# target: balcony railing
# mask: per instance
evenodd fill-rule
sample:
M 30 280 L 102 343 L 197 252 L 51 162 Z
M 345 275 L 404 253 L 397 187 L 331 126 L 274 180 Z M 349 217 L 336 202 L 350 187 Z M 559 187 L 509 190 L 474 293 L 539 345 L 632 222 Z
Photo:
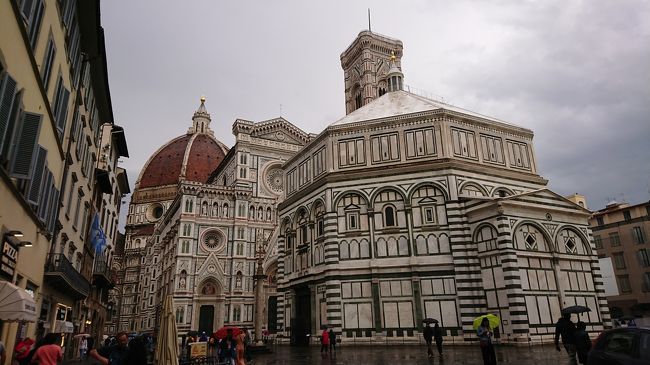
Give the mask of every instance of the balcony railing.
M 66 257 L 62 254 L 50 254 L 47 259 L 47 263 L 45 269 L 44 279 L 64 293 L 67 293 L 76 299 L 82 299 L 88 296 L 90 288 L 89 282 L 82 274 L 77 271 Z
M 116 280 L 116 274 L 114 270 L 110 269 L 105 259 L 105 257 L 101 256 L 96 256 L 93 272 L 93 285 L 98 287 L 111 288 L 115 285 Z

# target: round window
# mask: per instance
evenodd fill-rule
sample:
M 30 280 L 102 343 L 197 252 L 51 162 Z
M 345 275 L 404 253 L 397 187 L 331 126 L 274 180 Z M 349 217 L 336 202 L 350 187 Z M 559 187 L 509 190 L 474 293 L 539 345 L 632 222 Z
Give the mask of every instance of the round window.
M 220 242 L 220 238 L 217 234 L 211 233 L 205 236 L 204 243 L 208 248 L 212 249 L 216 248 L 219 244 Z
M 278 168 L 273 168 L 268 171 L 266 180 L 268 185 L 273 191 L 277 193 L 281 193 L 283 189 L 283 171 Z
M 156 206 L 153 211 L 153 217 L 157 219 L 159 219 L 163 214 L 163 208 L 160 206 Z
M 164 208 L 161 204 L 157 203 L 156 203 L 149 205 L 146 211 L 146 218 L 151 222 L 159 220 L 163 215 L 164 213 Z
M 211 230 L 203 235 L 202 243 L 202 247 L 206 250 L 211 251 L 220 251 L 224 249 L 226 241 L 223 233 L 217 230 Z

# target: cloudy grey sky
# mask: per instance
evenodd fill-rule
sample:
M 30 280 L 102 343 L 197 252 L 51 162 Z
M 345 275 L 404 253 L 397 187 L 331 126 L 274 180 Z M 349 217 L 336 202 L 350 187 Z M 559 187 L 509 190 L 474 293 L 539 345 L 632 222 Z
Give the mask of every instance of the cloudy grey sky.
M 307 132 L 316 133 L 345 114 L 343 76 L 339 56 L 361 30 L 367 29 L 367 7 L 372 11 L 372 30 L 404 41 L 402 65 L 406 83 L 458 106 L 532 129 L 540 174 L 550 180 L 550 188 L 563 195 L 579 192 L 586 195 L 590 209 L 601 209 L 611 198 L 637 203 L 650 200 L 650 2 L 641 0 L 599 1 L 286 1 L 234 1 L 106 0 L 102 2 L 102 22 L 105 27 L 110 86 L 116 123 L 125 127 L 131 158 L 123 160 L 132 185 L 147 158 L 161 145 L 186 131 L 203 94 L 218 139 L 230 146 L 235 142 L 230 128 L 236 118 L 260 121 L 281 115 Z

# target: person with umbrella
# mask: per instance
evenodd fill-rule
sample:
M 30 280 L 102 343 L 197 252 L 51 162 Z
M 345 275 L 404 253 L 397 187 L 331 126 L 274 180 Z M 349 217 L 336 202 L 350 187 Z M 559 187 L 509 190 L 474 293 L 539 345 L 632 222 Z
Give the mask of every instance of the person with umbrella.
M 440 356 L 441 358 L 443 353 L 442 348 L 442 344 L 443 340 L 442 331 L 437 321 L 434 325 L 434 339 Z
M 500 321 L 498 317 L 490 314 L 476 318 L 474 321 L 474 327 L 476 328 L 478 323 L 480 323 L 477 329 L 477 335 L 479 339 L 484 365 L 497 365 L 494 347 L 492 341 L 493 334 L 492 329 L 498 326 Z
M 556 323 L 556 325 L 554 341 L 557 351 L 560 352 L 559 339 L 561 338 L 562 343 L 567 353 L 569 365 L 577 365 L 576 355 L 575 336 L 576 329 L 575 325 L 571 320 L 571 313 L 582 313 L 577 311 L 583 310 L 577 306 L 569 307 L 562 310 L 562 316 Z M 586 311 L 589 311 L 588 307 Z
M 431 322 L 425 322 L 425 327 L 423 331 L 423 336 L 427 345 L 427 354 L 429 358 L 433 358 L 434 354 L 433 355 L 432 342 L 434 333 L 433 328 L 429 327 Z

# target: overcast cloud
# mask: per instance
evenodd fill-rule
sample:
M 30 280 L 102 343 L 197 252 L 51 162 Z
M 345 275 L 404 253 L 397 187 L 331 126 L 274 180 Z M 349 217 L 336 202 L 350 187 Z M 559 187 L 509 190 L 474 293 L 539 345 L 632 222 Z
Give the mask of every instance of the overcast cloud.
M 165 142 L 186 132 L 201 95 L 205 95 L 216 137 L 230 147 L 235 142 L 230 128 L 236 118 L 260 121 L 281 115 L 307 132 L 317 133 L 344 115 L 344 84 L 339 55 L 367 27 L 367 7 L 372 9 L 372 30 L 404 41 L 402 65 L 406 84 L 461 107 L 532 129 L 540 175 L 550 180 L 550 188 L 564 196 L 576 192 L 586 195 L 590 209 L 600 209 L 611 199 L 640 203 L 650 199 L 650 3 L 646 1 L 313 1 L 143 1 L 103 0 L 102 21 L 105 31 L 110 85 L 116 123 L 125 127 L 131 158 L 124 160 L 132 186 L 148 157 Z

